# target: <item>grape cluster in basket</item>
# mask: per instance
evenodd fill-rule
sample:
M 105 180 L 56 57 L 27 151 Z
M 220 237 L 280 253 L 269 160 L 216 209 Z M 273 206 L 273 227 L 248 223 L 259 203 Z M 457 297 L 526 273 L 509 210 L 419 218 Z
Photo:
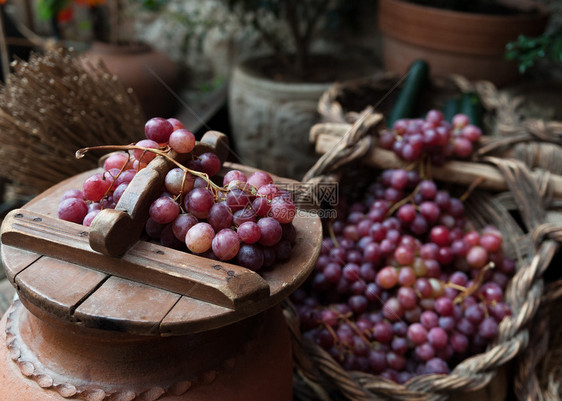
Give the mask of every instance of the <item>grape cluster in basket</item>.
M 325 236 L 315 270 L 304 287 L 293 294 L 304 334 L 324 349 L 348 370 L 355 370 L 376 374 L 401 383 L 418 374 L 445 373 L 466 357 L 484 351 L 487 345 L 497 336 L 500 321 L 512 312 L 502 298 L 507 283 L 515 268 L 514 261 L 505 257 L 502 251 L 502 234 L 492 226 L 479 231 L 472 229 L 466 219 L 463 202 L 441 189 L 432 180 L 421 180 L 415 171 L 384 170 L 380 181 L 372 185 L 365 201 L 350 204 L 331 225 L 330 233 Z
M 196 254 L 224 261 L 231 261 L 253 270 L 289 259 L 292 246 L 296 238 L 296 230 L 292 223 L 297 211 L 290 194 L 274 183 L 270 175 L 259 170 L 247 176 L 241 170 L 230 170 L 220 179 L 222 185 L 217 184 L 209 178 L 217 175 L 222 167 L 220 159 L 213 153 L 204 153 L 189 160 L 185 166 L 179 165 L 167 173 L 161 193 L 151 205 L 145 231 L 149 238 L 171 248 L 186 250 Z M 125 151 L 112 154 L 104 161 L 104 172 L 94 174 L 85 180 L 81 190 L 75 189 L 66 191 L 58 207 L 58 215 L 61 219 L 89 226 L 102 209 L 115 207 L 135 175 L 158 155 L 165 156 L 170 149 L 180 153 L 189 153 L 194 149 L 196 142 L 194 135 L 177 120 L 156 117 L 149 120 L 145 126 L 146 137 Z
M 438 165 L 451 158 L 465 159 L 471 156 L 475 143 L 483 136 L 480 128 L 471 124 L 468 116 L 464 114 L 458 114 L 453 117 L 450 123 L 444 119 L 443 113 L 437 110 L 430 110 L 424 119 L 420 118 L 410 119 L 400 119 L 395 122 L 391 130 L 386 130 L 380 134 L 380 146 L 384 149 L 391 150 L 400 158 L 407 161 L 415 161 L 428 154 L 432 163 Z

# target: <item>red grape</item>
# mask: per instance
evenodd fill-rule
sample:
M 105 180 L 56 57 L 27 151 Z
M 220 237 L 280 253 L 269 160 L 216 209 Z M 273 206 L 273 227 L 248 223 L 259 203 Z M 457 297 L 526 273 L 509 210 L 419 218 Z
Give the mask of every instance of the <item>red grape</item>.
M 257 223 L 261 231 L 261 237 L 259 243 L 266 246 L 270 246 L 274 245 L 281 240 L 283 230 L 279 222 L 273 218 L 269 217 L 261 218 Z
M 88 213 L 88 207 L 83 199 L 77 198 L 68 198 L 61 201 L 58 207 L 58 216 L 60 219 L 76 223 L 81 224 Z
M 215 232 L 210 224 L 203 222 L 201 222 L 196 224 L 189 229 L 186 234 L 185 242 L 189 250 L 194 253 L 199 254 L 207 251 L 211 248 L 213 239 L 215 235 Z
M 91 201 L 100 201 L 109 190 L 112 184 L 112 181 L 104 179 L 103 175 L 98 173 L 91 176 L 84 181 L 83 186 L 83 190 L 84 198 Z
M 176 130 L 185 128 L 183 124 L 178 119 L 174 118 L 168 118 L 167 120 L 172 126 L 175 132 L 175 130 Z
M 172 224 L 172 230 L 177 239 L 181 241 L 185 241 L 185 237 L 188 230 L 199 222 L 196 217 L 190 214 L 182 213 L 176 218 Z
M 229 228 L 225 228 L 217 232 L 212 241 L 212 248 L 213 252 L 219 259 L 224 261 L 232 259 L 237 255 L 240 248 L 240 241 L 235 231 Z
M 171 123 L 163 118 L 159 117 L 154 117 L 147 121 L 145 125 L 145 134 L 147 138 L 154 141 L 158 143 L 167 143 L 174 128 Z
M 166 196 L 162 196 L 154 201 L 151 205 L 149 209 L 150 217 L 156 222 L 160 224 L 165 224 L 173 222 L 177 218 L 179 214 L 179 207 L 177 203 L 172 199 Z
M 243 242 L 248 244 L 252 244 L 258 242 L 261 236 L 261 230 L 259 226 L 254 222 L 249 221 L 243 223 L 238 227 L 237 232 L 239 239 Z
M 182 128 L 179 128 L 172 132 L 169 138 L 169 144 L 172 149 L 178 153 L 182 153 L 182 154 L 191 152 L 194 148 L 196 143 L 195 137 L 192 132 Z
M 157 155 L 153 152 L 148 150 L 140 149 L 134 149 L 133 154 L 134 158 L 139 162 L 148 163 L 153 160 Z M 148 139 L 144 139 L 136 143 L 136 146 L 149 149 L 158 149 L 159 145 L 156 141 Z

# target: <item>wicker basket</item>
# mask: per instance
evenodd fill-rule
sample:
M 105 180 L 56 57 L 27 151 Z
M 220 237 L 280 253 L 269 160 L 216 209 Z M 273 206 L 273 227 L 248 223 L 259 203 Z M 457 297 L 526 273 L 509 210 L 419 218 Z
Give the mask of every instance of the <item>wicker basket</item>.
M 490 82 L 486 81 L 471 82 L 458 75 L 433 78 L 422 93 L 415 115 L 422 115 L 432 108 L 442 109 L 447 100 L 464 92 L 476 92 L 481 99 L 484 110 L 482 146 L 475 155 L 477 158 L 485 156 L 511 157 L 522 161 L 531 168 L 540 167 L 557 174 L 562 174 L 562 122 L 528 118 L 524 118 L 521 109 L 524 101 L 523 97 L 510 95 L 506 92 L 500 91 Z M 350 124 L 354 123 L 362 111 L 370 107 L 385 115 L 390 111 L 397 97 L 403 78 L 392 73 L 381 73 L 373 77 L 339 82 L 331 86 L 319 99 L 318 110 L 324 124 L 324 129 L 329 126 L 343 134 Z
M 466 182 L 456 182 L 469 187 L 471 177 L 481 176 L 496 182 L 496 186 L 474 190 L 467 201 L 467 216 L 476 227 L 494 223 L 504 234 L 504 251 L 517 262 L 516 274 L 505 293 L 506 301 L 512 309 L 512 315 L 501 322 L 497 339 L 484 353 L 473 356 L 460 363 L 447 375 L 418 375 L 402 385 L 374 375 L 346 371 L 321 348 L 300 334 L 298 318 L 289 306 L 285 310 L 294 337 L 295 381 L 295 393 L 298 400 L 348 400 L 355 401 L 377 399 L 420 400 L 472 399 L 501 400 L 505 398 L 506 386 L 505 375 L 514 369 L 516 390 L 520 399 L 531 400 L 537 397 L 528 384 L 533 378 L 534 369 L 541 355 L 532 362 L 525 351 L 537 332 L 533 319 L 539 310 L 543 293 L 543 276 L 558 249 L 562 231 L 562 215 L 557 209 L 561 203 L 553 196 L 555 188 L 562 178 L 542 169 L 532 171 L 521 161 L 479 155 L 483 162 L 465 162 L 460 168 L 469 173 Z M 345 135 L 333 137 L 333 130 L 322 131 L 318 126 L 311 134 L 320 153 L 324 154 L 303 180 L 308 183 L 337 182 L 345 186 L 345 172 L 366 165 L 376 168 L 393 168 L 403 165 L 399 160 L 388 155 L 381 158 L 381 150 L 376 147 L 376 133 L 382 126 L 382 116 L 369 108 L 354 117 L 354 124 L 339 122 L 348 125 Z M 451 182 L 450 176 L 456 177 L 456 171 L 449 171 L 450 162 L 441 167 L 443 180 Z M 499 391 L 490 393 L 490 386 L 499 386 Z M 541 334 L 549 329 L 543 326 Z
M 544 401 L 557 401 L 562 399 L 562 315 L 558 312 L 562 307 L 562 279 L 551 283 L 545 288 L 541 311 L 535 318 L 537 328 L 533 334 L 533 347 L 536 352 L 524 354 L 524 362 L 531 367 L 535 361 L 536 367 L 526 374 L 527 393 L 534 391 L 542 396 Z

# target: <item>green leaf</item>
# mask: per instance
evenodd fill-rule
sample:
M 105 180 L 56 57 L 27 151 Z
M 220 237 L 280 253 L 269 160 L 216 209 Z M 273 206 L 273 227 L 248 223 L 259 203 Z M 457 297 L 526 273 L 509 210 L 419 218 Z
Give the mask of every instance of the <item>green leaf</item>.
M 38 17 L 43 20 L 49 20 L 55 17 L 62 10 L 66 8 L 70 4 L 70 0 L 39 0 L 37 3 L 37 9 Z
M 80 23 L 78 25 L 80 29 L 85 30 L 90 30 L 92 27 L 92 22 L 88 20 L 83 20 L 85 21 L 80 21 Z
M 520 35 L 516 41 L 511 42 L 506 45 L 506 50 L 503 56 L 509 60 L 516 60 L 518 64 L 519 70 L 522 74 L 535 64 L 538 59 L 547 59 L 556 62 L 562 61 L 562 31 L 553 34 L 549 35 L 545 34 L 537 37 L 529 37 Z
M 137 4 L 138 3 L 144 8 L 150 11 L 157 12 L 161 10 L 168 2 L 168 0 L 136 0 Z

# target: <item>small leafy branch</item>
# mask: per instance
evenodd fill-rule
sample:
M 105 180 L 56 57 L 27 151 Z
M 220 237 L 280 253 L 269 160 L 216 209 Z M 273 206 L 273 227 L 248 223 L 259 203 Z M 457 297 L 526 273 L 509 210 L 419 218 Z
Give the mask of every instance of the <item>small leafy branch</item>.
M 508 60 L 514 60 L 518 63 L 520 73 L 524 73 L 540 59 L 548 60 L 557 65 L 562 67 L 562 30 L 555 33 L 542 35 L 537 37 L 530 37 L 522 35 L 515 41 L 507 44 L 505 56 Z

